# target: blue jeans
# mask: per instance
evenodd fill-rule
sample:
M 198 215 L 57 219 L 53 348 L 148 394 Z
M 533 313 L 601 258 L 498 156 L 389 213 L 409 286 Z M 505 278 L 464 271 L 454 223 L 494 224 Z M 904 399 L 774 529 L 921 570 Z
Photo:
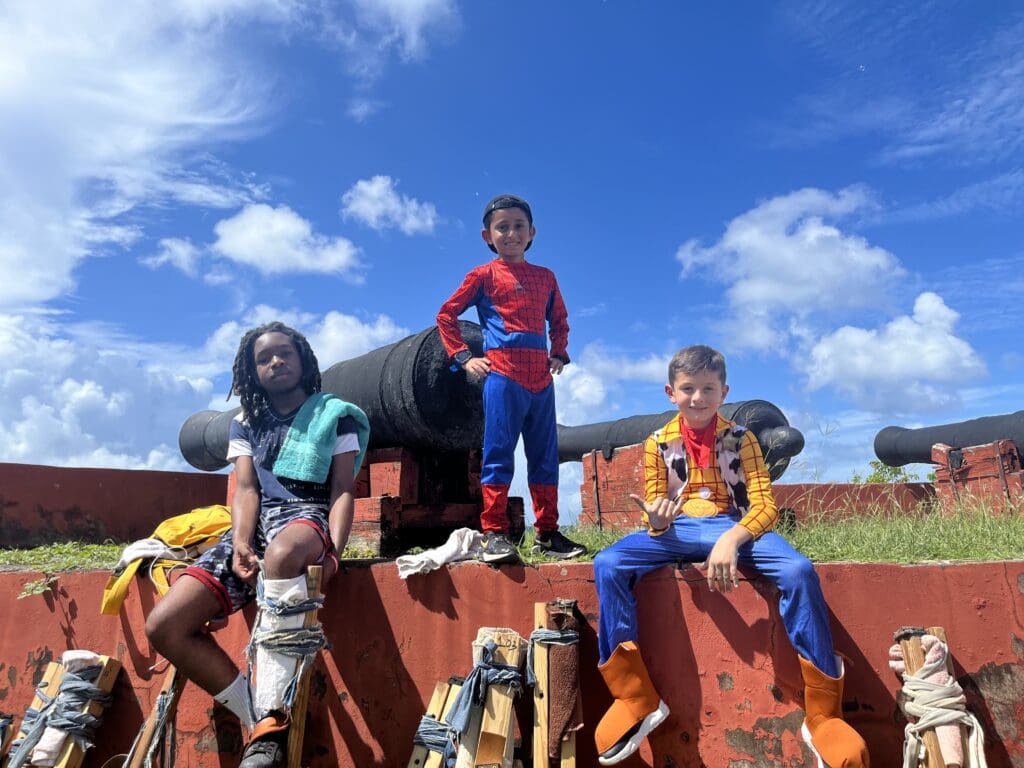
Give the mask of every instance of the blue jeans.
M 706 560 L 719 537 L 739 521 L 738 513 L 704 518 L 678 517 L 664 534 L 653 538 L 645 532 L 631 534 L 599 553 L 594 562 L 595 580 L 599 598 L 599 643 L 600 663 L 604 663 L 620 643 L 637 640 L 636 601 L 632 590 L 642 576 L 662 566 L 676 562 L 700 563 Z M 778 534 L 768 532 L 738 549 L 739 565 L 754 567 L 780 590 L 779 612 L 790 641 L 799 654 L 813 663 L 819 670 L 832 677 L 838 674 L 828 620 L 827 608 L 813 564 Z

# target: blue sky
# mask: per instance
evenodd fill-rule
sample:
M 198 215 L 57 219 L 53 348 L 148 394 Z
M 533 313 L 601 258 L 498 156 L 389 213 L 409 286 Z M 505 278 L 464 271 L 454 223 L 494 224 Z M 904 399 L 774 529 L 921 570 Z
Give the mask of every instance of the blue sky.
M 1018 338 L 1024 274 L 1024 13 L 1011 3 L 747 3 L 724 8 L 675 3 L 414 0 L 86 2 L 9 1 L 0 6 L 0 260 L 0 460 L 54 465 L 185 468 L 176 446 L 179 426 L 196 409 L 225 406 L 231 360 L 244 329 L 278 317 L 308 334 L 324 366 L 424 329 L 469 268 L 490 258 L 478 234 L 482 205 L 499 191 L 521 194 L 533 204 L 538 234 L 529 258 L 555 270 L 570 310 L 572 364 L 556 383 L 560 421 L 582 423 L 665 410 L 664 363 L 680 345 L 708 342 L 727 354 L 733 399 L 765 398 L 781 406 L 809 443 L 785 480 L 843 480 L 867 466 L 879 427 L 941 423 L 1019 410 L 1024 399 L 1024 352 Z M 564 467 L 568 505 L 578 470 Z

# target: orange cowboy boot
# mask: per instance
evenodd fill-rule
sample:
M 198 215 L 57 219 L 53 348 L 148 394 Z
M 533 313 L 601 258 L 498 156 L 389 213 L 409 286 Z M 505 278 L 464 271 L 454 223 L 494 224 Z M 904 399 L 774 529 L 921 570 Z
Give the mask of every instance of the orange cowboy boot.
M 607 661 L 598 668 L 615 700 L 596 728 L 595 739 L 600 765 L 612 765 L 622 761 L 635 753 L 646 736 L 667 718 L 669 710 L 656 691 L 651 680 L 636 643 L 630 640 L 617 646 Z
M 799 660 L 805 687 L 805 721 L 801 730 L 804 741 L 810 746 L 816 757 L 818 768 L 870 768 L 869 754 L 864 739 L 842 718 L 842 699 L 844 675 L 844 664 L 840 656 L 835 657 L 840 673 L 838 678 L 832 678 L 822 672 L 811 662 L 799 655 Z

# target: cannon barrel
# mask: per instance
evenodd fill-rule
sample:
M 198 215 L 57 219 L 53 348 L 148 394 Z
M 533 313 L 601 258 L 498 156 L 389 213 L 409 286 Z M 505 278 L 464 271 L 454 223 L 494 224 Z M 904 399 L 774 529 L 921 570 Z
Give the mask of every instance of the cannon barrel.
M 719 413 L 724 417 L 745 426 L 755 434 L 761 447 L 772 480 L 780 479 L 792 457 L 800 453 L 804 446 L 804 437 L 800 431 L 790 426 L 783 412 L 770 402 L 762 400 L 749 400 L 721 405 Z M 679 411 L 674 409 L 657 414 L 631 416 L 619 420 L 578 426 L 558 426 L 559 462 L 579 461 L 583 455 L 593 450 L 602 450 L 608 459 L 612 449 L 642 442 L 652 433 L 666 424 Z
M 889 426 L 878 432 L 874 441 L 875 454 L 882 462 L 890 466 L 900 466 L 910 463 L 931 463 L 932 446 L 938 442 L 957 448 L 979 445 L 1003 439 L 1013 440 L 1019 450 L 1024 450 L 1024 410 L 1009 414 L 986 417 L 950 424 L 914 429 Z
M 322 372 L 322 391 L 333 393 L 357 405 L 366 412 L 371 426 L 370 447 L 398 446 L 421 447 L 437 450 L 466 450 L 480 447 L 483 431 L 482 386 L 473 382 L 462 372 L 452 373 L 449 360 L 435 326 L 416 334 L 358 357 L 340 362 Z M 179 447 L 185 459 L 195 468 L 211 471 L 225 466 L 230 423 L 240 409 L 225 411 L 202 411 L 186 419 L 179 433 Z M 462 320 L 460 326 L 463 336 L 475 355 L 482 355 L 482 335 L 478 325 Z

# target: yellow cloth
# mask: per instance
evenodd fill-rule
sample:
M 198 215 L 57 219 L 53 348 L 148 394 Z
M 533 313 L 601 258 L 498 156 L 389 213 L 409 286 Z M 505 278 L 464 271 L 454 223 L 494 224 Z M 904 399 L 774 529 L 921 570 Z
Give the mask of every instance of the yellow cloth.
M 190 512 L 170 518 L 162 522 L 154 531 L 151 538 L 159 539 L 170 547 L 184 548 L 187 552 L 187 560 L 160 559 L 153 562 L 150 573 L 158 592 L 162 596 L 169 590 L 168 575 L 174 568 L 181 567 L 183 563 L 195 559 L 203 551 L 214 544 L 231 525 L 230 509 L 223 505 L 213 505 L 195 509 Z M 110 577 L 105 587 L 101 604 L 101 615 L 117 615 L 128 593 L 129 587 L 144 559 L 140 558 L 130 562 L 119 572 L 115 571 Z

